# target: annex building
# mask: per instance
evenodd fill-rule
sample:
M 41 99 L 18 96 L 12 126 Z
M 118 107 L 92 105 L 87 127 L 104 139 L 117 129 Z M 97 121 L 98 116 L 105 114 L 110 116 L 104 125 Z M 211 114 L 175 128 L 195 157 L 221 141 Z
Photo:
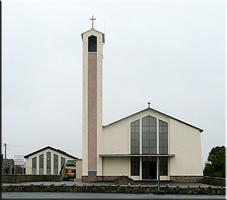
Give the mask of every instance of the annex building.
M 82 34 L 83 52 L 83 144 L 82 167 L 82 182 L 106 180 L 114 180 L 120 176 L 124 175 L 136 180 L 158 180 L 158 172 L 160 169 L 160 180 L 195 181 L 199 181 L 203 176 L 201 146 L 201 140 L 200 135 L 203 130 L 199 128 L 151 108 L 149 103 L 145 109 L 118 120 L 108 125 L 103 126 L 102 119 L 102 72 L 103 46 L 105 42 L 105 35 L 101 32 L 94 29 L 94 19 L 92 15 L 92 28 Z
M 66 163 L 72 161 L 76 161 L 77 167 L 76 165 L 77 170 L 77 174 L 76 172 L 77 177 L 81 178 L 81 160 L 74 156 L 67 153 L 66 152 L 59 149 L 54 148 L 50 146 L 47 146 L 24 156 L 26 160 L 26 174 L 41 175 L 59 175 L 62 166 Z

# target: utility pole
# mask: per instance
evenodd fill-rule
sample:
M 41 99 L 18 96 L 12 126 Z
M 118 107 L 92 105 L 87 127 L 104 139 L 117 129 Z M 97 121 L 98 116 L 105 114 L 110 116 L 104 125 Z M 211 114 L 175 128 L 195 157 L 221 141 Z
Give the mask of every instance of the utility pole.
M 157 157 L 158 173 L 158 190 L 153 193 L 155 194 L 165 194 L 163 190 L 160 190 L 160 157 Z
M 159 157 L 157 158 L 158 164 L 158 191 L 160 191 L 160 162 Z
M 4 144 L 5 150 L 5 160 L 6 158 L 6 145 L 7 147 L 6 143 Z

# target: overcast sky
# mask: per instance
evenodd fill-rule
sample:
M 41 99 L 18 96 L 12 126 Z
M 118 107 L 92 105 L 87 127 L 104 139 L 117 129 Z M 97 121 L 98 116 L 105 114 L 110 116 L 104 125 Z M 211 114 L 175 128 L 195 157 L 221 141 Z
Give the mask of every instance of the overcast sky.
M 82 159 L 82 41 L 81 34 L 91 28 L 91 15 L 96 18 L 94 25 L 95 29 L 105 33 L 105 43 L 103 49 L 103 124 L 105 125 L 147 108 L 147 102 L 150 101 L 152 108 L 204 130 L 201 134 L 201 139 L 203 166 L 207 158 L 208 154 L 213 147 L 225 145 L 226 141 L 225 134 L 225 7 L 225 1 L 127 1 L 83 1 L 76 0 L 46 1 L 18 1 L 2 0 L 2 153 L 4 153 L 4 143 L 7 143 L 7 158 L 14 158 L 14 155 L 26 155 L 49 145 Z

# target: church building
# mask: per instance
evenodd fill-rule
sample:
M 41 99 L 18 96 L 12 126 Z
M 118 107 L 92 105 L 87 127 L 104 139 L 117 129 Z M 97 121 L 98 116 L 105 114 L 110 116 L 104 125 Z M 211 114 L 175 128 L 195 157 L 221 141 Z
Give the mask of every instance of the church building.
M 83 52 L 83 127 L 82 182 L 114 180 L 120 176 L 127 176 L 134 180 L 158 180 L 158 172 L 160 175 L 160 180 L 182 181 L 189 182 L 196 182 L 201 180 L 203 176 L 201 144 L 201 139 L 200 135 L 203 130 L 199 128 L 151 108 L 149 102 L 145 109 L 118 120 L 108 125 L 103 126 L 102 121 L 102 74 L 103 46 L 105 42 L 105 34 L 93 28 L 95 19 L 92 15 L 92 28 L 82 34 Z

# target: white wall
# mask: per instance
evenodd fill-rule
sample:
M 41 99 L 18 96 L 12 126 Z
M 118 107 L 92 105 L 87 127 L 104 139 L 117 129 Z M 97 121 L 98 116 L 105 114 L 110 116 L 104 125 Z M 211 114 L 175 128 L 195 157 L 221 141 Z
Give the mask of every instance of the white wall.
M 103 175 L 106 176 L 123 176 L 121 175 L 129 176 L 129 158 L 124 158 L 116 157 L 114 158 L 103 158 Z
M 77 159 L 76 164 L 76 179 L 79 180 L 82 178 L 82 159 Z
M 172 118 L 164 114 L 157 112 L 153 110 L 145 110 L 129 117 L 118 121 L 107 126 L 103 127 L 103 140 L 102 151 L 98 153 L 109 154 L 130 154 L 130 123 L 138 119 L 141 119 L 146 116 L 150 115 L 157 118 L 157 124 L 159 119 L 164 121 L 168 123 L 168 150 L 169 154 L 175 154 L 175 157 L 170 157 L 168 164 L 168 176 L 161 177 L 161 180 L 169 180 L 171 176 L 177 175 L 182 176 L 203 176 L 202 163 L 202 159 L 200 133 L 199 129 L 193 127 Z M 130 158 L 126 159 L 124 157 L 120 163 L 120 158 L 107 158 L 105 157 L 103 162 L 103 172 L 107 175 L 122 174 L 122 170 L 129 175 L 130 171 Z M 142 152 L 142 136 L 140 139 L 141 154 Z M 159 138 L 157 133 L 157 146 L 159 147 Z M 135 179 L 139 178 L 142 179 L 142 174 Z M 159 149 L 158 147 L 156 152 L 159 153 Z M 142 170 L 142 161 L 140 167 Z M 142 123 L 140 127 L 142 127 Z
M 185 124 L 183 124 L 171 118 L 170 123 L 170 136 L 169 140 L 170 148 L 170 153 L 174 153 L 176 157 L 170 158 L 170 175 L 198 175 L 202 176 L 203 174 L 202 163 L 201 142 L 200 137 L 200 132 L 199 130 Z
M 129 130 L 128 119 L 124 120 L 122 120 L 118 122 L 104 128 L 103 129 L 103 136 L 102 138 L 103 142 L 102 147 L 102 151 L 99 153 L 107 153 L 124 154 L 129 153 L 129 142 L 130 138 L 128 132 L 129 134 Z

